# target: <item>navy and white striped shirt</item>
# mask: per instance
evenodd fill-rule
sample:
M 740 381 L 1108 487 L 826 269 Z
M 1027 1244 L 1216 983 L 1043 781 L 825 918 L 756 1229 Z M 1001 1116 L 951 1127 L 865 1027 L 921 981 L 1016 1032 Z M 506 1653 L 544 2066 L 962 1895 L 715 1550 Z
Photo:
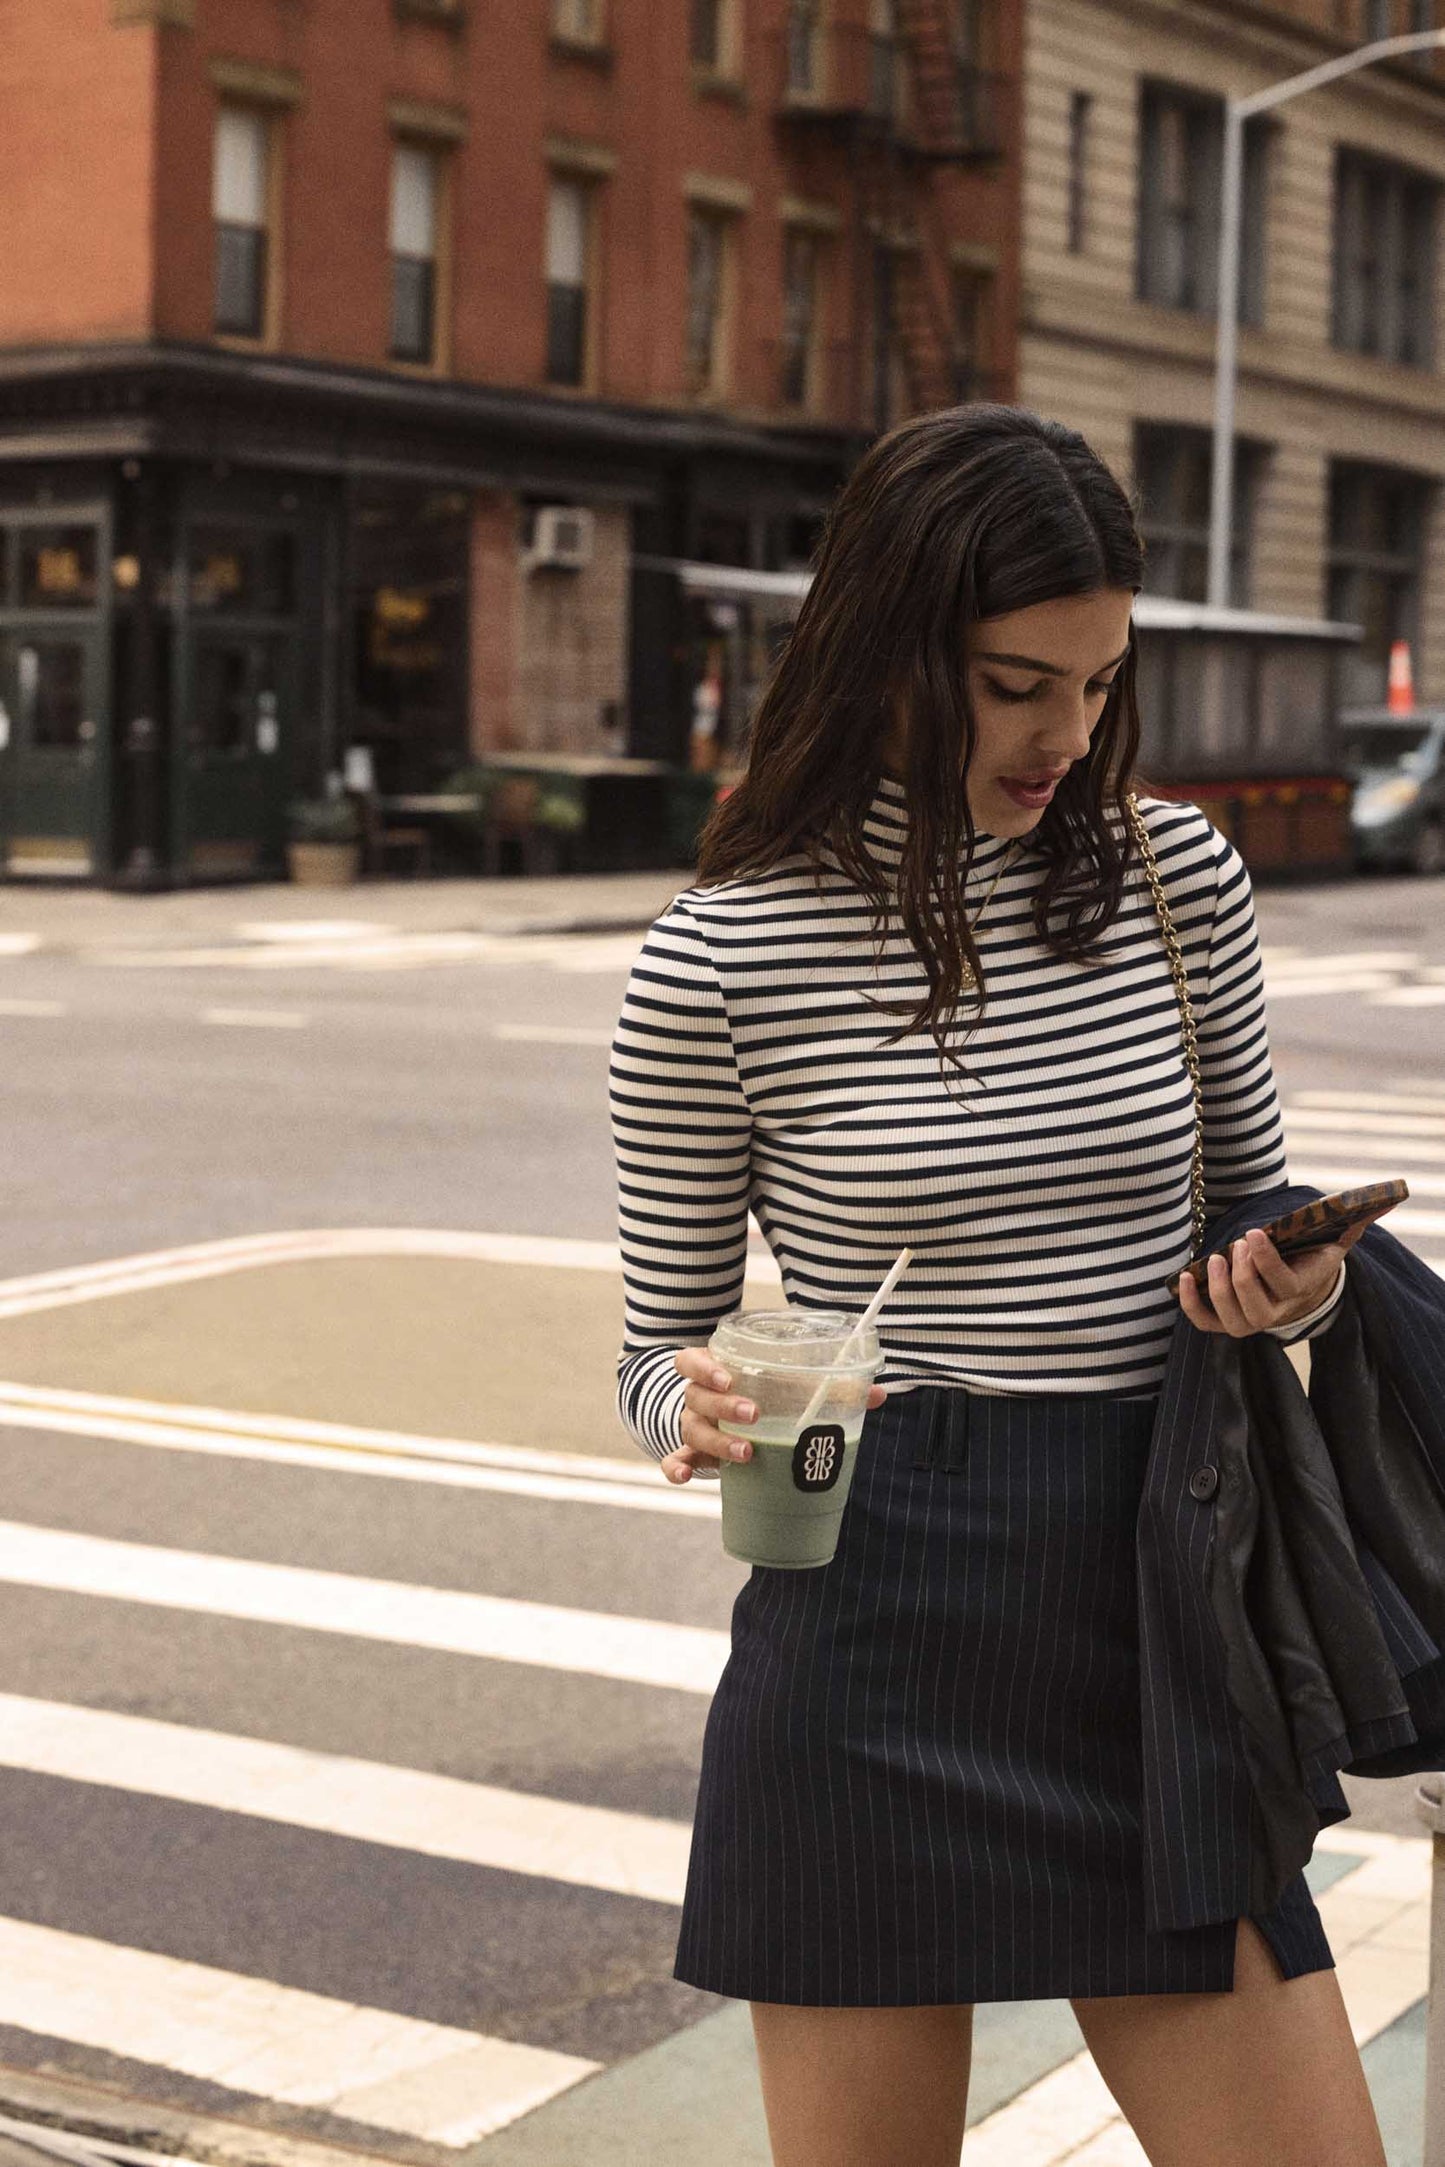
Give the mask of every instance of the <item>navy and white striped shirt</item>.
M 787 1302 L 861 1310 L 905 1243 L 915 1256 L 879 1321 L 888 1387 L 945 1384 L 1006 1393 L 1149 1393 L 1159 1386 L 1178 1305 L 1163 1283 L 1189 1256 L 1193 1105 L 1171 972 L 1148 886 L 1137 863 L 1097 965 L 1063 960 L 1037 939 L 1028 908 L 1044 862 L 1024 838 L 998 884 L 976 934 L 987 990 L 983 1020 L 955 1045 L 970 1075 L 946 1081 L 926 1030 L 883 1044 L 906 1017 L 876 1012 L 864 995 L 916 1007 L 927 987 L 922 964 L 899 927 L 874 949 L 866 900 L 831 859 L 818 877 L 801 854 L 764 875 L 683 891 L 652 928 L 631 975 L 613 1047 L 611 1099 L 627 1301 L 617 1408 L 641 1447 L 658 1458 L 679 1447 L 684 1384 L 672 1364 L 679 1347 L 701 1344 L 742 1299 L 750 1207 L 780 1267 Z M 1203 1074 L 1207 1208 L 1284 1183 L 1285 1149 L 1269 1053 L 1251 883 L 1239 854 L 1194 805 L 1141 800 L 1188 969 Z M 907 821 L 904 786 L 884 776 L 865 821 L 865 840 L 887 875 L 899 863 Z M 1009 843 L 980 834 L 966 889 L 971 919 L 988 892 Z M 1343 1273 L 1327 1303 L 1279 1336 L 1294 1338 L 1335 1305 Z

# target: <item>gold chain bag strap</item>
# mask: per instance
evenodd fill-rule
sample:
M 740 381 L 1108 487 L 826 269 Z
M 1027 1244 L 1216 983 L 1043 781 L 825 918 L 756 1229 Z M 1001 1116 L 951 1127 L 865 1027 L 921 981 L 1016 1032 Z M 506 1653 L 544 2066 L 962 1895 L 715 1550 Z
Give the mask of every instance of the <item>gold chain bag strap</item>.
M 1196 1027 L 1184 959 L 1150 838 L 1135 794 L 1131 792 L 1124 799 L 1127 816 L 1141 855 L 1171 967 L 1180 1016 L 1182 1046 L 1194 1096 L 1195 1125 L 1190 1174 L 1193 1236 L 1191 1261 L 1203 1253 L 1205 1224 L 1203 1098 Z

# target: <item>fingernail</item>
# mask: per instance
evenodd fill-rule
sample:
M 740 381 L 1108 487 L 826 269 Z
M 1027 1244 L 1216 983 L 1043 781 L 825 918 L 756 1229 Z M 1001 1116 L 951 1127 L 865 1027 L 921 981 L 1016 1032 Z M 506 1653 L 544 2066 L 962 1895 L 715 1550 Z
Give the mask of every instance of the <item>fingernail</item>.
M 737 1419 L 747 1422 L 751 1422 L 756 1419 L 757 1409 L 754 1403 L 745 1400 L 741 1400 L 734 1403 L 734 1412 Z
M 720 1369 L 713 1371 L 711 1380 L 712 1386 L 715 1390 L 723 1391 L 729 1389 L 731 1380 L 728 1373 Z
M 730 1456 L 734 1462 L 744 1462 L 751 1458 L 752 1450 L 751 1444 L 744 1440 L 737 1440 L 730 1445 Z

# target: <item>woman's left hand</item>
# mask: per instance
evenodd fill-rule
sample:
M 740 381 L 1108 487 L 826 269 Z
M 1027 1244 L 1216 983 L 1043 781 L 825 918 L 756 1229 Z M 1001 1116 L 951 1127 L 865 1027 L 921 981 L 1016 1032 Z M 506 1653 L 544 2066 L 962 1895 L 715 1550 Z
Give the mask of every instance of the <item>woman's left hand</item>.
M 1209 1304 L 1188 1276 L 1180 1279 L 1179 1298 L 1184 1313 L 1199 1330 L 1241 1337 L 1301 1320 L 1324 1301 L 1334 1284 L 1342 1259 L 1365 1228 L 1351 1228 L 1343 1237 L 1302 1255 L 1294 1264 L 1283 1259 L 1263 1229 L 1253 1229 L 1232 1244 L 1229 1260 L 1217 1255 L 1209 1260 Z

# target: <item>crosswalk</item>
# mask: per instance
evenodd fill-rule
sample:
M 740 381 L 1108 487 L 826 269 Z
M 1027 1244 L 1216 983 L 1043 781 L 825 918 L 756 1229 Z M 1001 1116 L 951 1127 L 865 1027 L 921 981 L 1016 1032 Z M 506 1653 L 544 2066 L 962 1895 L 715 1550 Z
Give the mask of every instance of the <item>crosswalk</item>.
M 299 928 L 295 938 L 237 938 L 229 942 L 161 947 L 98 946 L 82 951 L 84 961 L 121 970 L 289 972 L 311 970 L 350 972 L 396 972 L 470 963 L 549 970 L 564 974 L 626 973 L 635 959 L 643 936 L 642 928 L 624 933 L 516 934 L 461 931 L 417 932 L 363 927 L 322 930 L 318 935 Z
M 199 1960 L 158 1933 L 130 1938 L 27 1913 L 0 1875 L 0 2024 L 34 2038 L 38 2050 L 120 2057 L 132 2068 L 218 2087 L 232 2113 L 292 2111 L 302 2130 L 340 2131 L 373 2152 L 400 2136 L 444 2153 L 477 2143 L 604 2071 L 612 2057 L 473 2023 L 449 2021 L 293 1981 L 284 1937 L 270 1944 L 267 1975 Z M 686 1821 L 107 1707 L 103 1666 L 73 1699 L 0 1691 L 0 1780 L 71 1786 L 84 1801 L 126 1796 L 149 1810 L 183 1807 L 215 1824 L 304 1832 L 356 1849 L 358 1861 L 440 1862 L 484 1877 L 470 1931 L 487 1938 L 486 1882 L 491 1878 L 626 1900 L 661 1921 L 653 1956 L 666 1951 L 683 1893 L 689 1833 Z M 139 1611 L 227 1620 L 259 1621 L 294 1635 L 376 1635 L 393 1644 L 463 1654 L 478 1665 L 536 1661 L 544 1672 L 567 1656 L 573 1676 L 607 1678 L 706 1697 L 721 1658 L 723 1635 L 714 1628 L 513 1603 L 503 1636 L 469 1621 L 496 1616 L 496 1599 L 211 1553 L 207 1556 L 11 1522 L 0 1524 L 0 1590 L 46 1590 L 101 1609 L 94 1631 L 101 1648 Z M 1346 1826 L 1321 1837 L 1320 1857 L 1343 1870 L 1320 1897 L 1358 2040 L 1368 2043 L 1425 1992 L 1428 1849 L 1425 1841 L 1371 1836 Z M 969 2142 L 980 2167 L 1047 2167 L 1081 2158 L 1105 2167 L 1144 2159 L 1085 2052 L 1053 2052 L 1003 2105 L 979 2118 Z M 104 1840 L 104 1805 L 88 1814 L 91 1840 Z M 625 1656 L 592 1643 L 610 1628 Z M 590 1539 L 586 1513 L 572 1533 L 580 1550 Z M 676 1653 L 637 1658 L 645 1640 Z M 1026 2032 L 1028 2004 L 1009 2011 Z
M 719 1554 L 716 1493 L 669 1491 L 648 1467 L 492 1446 L 26 1385 L 0 1390 L 0 1815 L 0 2019 L 7 2063 L 92 2077 L 378 2155 L 403 2144 L 440 2163 L 547 2109 L 693 2021 L 711 2005 L 669 1979 L 687 1858 L 689 1788 L 740 1572 Z M 1427 1986 L 1428 1843 L 1345 1824 L 1322 1834 L 1312 1871 L 1356 2038 L 1366 2046 L 1418 2008 Z M 1284 1106 L 1292 1176 L 1328 1188 L 1401 1172 L 1413 1193 L 1390 1227 L 1445 1272 L 1445 1088 L 1398 1078 L 1378 1090 L 1295 1089 Z M 965 2158 L 975 2167 L 1138 2167 L 1144 2157 L 1081 2045 L 1033 2049 L 1030 2004 L 1004 2012 L 1008 2095 L 976 2113 Z M 40 1313 L 192 1269 L 239 1269 L 265 1242 L 43 1275 L 0 1289 L 0 1315 Z M 606 1245 L 573 1244 L 567 1256 L 583 1272 L 616 1269 Z M 561 1255 L 528 1236 L 517 1258 Z
M 1445 1273 L 1445 1073 L 1437 1089 L 1409 1084 L 1371 1091 L 1319 1087 L 1293 1090 L 1283 1097 L 1283 1114 L 1290 1178 L 1331 1192 L 1379 1179 L 1403 1175 L 1410 1189 L 1410 1200 L 1387 1215 L 1388 1229 L 1438 1271 Z
M 137 2090 L 187 2079 L 226 2094 L 232 2114 L 292 2111 L 302 2130 L 383 2152 L 396 2135 L 442 2151 L 473 2145 L 677 2024 L 688 1990 L 672 1987 L 669 2009 L 630 2015 L 618 1967 L 663 1979 L 687 1866 L 688 1821 L 601 1802 L 579 1783 L 555 1793 L 387 1758 L 390 1711 L 383 1692 L 353 1722 L 380 1750 L 346 1753 L 285 1736 L 135 1710 L 114 1653 L 138 1633 L 162 1661 L 153 1697 L 164 1705 L 191 1631 L 265 1630 L 278 1681 L 297 1666 L 324 1672 L 333 1643 L 352 1670 L 367 1646 L 394 1650 L 435 1682 L 438 1763 L 473 1702 L 466 1760 L 510 1761 L 491 1686 L 532 1676 L 544 1708 L 548 1677 L 615 1695 L 654 1758 L 664 1743 L 650 1700 L 672 1710 L 688 1763 L 727 1648 L 722 1622 L 737 1574 L 718 1570 L 716 1514 L 606 1510 L 595 1475 L 549 1498 L 455 1489 L 456 1466 L 426 1459 L 419 1457 L 393 1493 L 428 1485 L 421 1518 L 468 1513 L 480 1539 L 500 1515 L 538 1550 L 555 1602 L 363 1573 L 347 1555 L 328 1568 L 174 1544 L 17 1520 L 0 1523 L 0 1671 L 10 1687 L 62 1599 L 91 1653 L 65 1693 L 0 1689 L 0 1796 L 8 1833 L 0 1879 L 0 2024 L 33 2041 L 37 2067 L 99 2056 L 134 2065 Z M 174 1491 L 203 1487 L 219 1530 L 238 1469 L 309 1512 L 274 1524 L 274 1547 L 327 1550 L 333 1515 L 357 1515 L 353 1548 L 370 1545 L 379 1474 L 369 1466 L 359 1498 L 354 1446 L 304 1466 L 233 1461 L 215 1429 L 207 1453 L 47 1427 L 63 1410 L 32 1400 L 0 1434 L 8 1464 L 53 1487 L 56 1520 L 74 1489 L 73 1452 L 125 1490 L 128 1511 L 167 1520 Z M 224 1860 L 231 1846 L 274 1861 L 284 1895 L 296 1841 L 319 1840 L 271 1931 L 232 1964 L 163 1911 L 169 1860 L 157 1860 L 144 1903 L 79 1865 L 67 1837 L 112 1858 L 121 1882 L 145 1883 L 147 1840 L 120 1845 L 110 1833 L 169 1813 L 195 1854 Z M 654 1604 L 606 1610 L 566 1601 L 561 1588 L 620 1520 L 655 1535 L 618 1593 L 638 1597 L 652 1581 Z M 442 1982 L 408 1987 L 436 1871 L 465 1907 L 447 1921 Z M 381 1950 L 346 1947 L 347 1915 L 371 1878 L 413 1896 L 419 1922 L 385 1908 L 368 1925 Z M 245 1887 L 227 1892 L 223 1869 L 209 1903 L 251 1908 Z M 708 1624 L 673 1616 L 697 1581 Z M 31 1899 L 41 1860 L 58 1884 L 51 1901 Z M 560 1763 L 575 1747 L 565 1701 L 558 1714 Z M 318 1858 L 330 1862 L 340 1897 L 315 1889 Z M 27 1842 L 26 1807 L 37 1785 L 43 1822 Z M 320 1912 L 320 1946 L 305 1952 L 310 1907 Z M 472 1942 L 488 1987 L 466 1984 Z M 572 1906 L 548 1924 L 546 1890 Z
M 1426 961 L 1417 950 L 1394 950 L 1383 947 L 1346 951 L 1317 951 L 1265 944 L 1262 950 L 1266 997 L 1270 1004 L 1301 999 L 1328 999 L 1347 994 L 1361 998 L 1368 1005 L 1428 1008 L 1445 1004 L 1445 967 Z

